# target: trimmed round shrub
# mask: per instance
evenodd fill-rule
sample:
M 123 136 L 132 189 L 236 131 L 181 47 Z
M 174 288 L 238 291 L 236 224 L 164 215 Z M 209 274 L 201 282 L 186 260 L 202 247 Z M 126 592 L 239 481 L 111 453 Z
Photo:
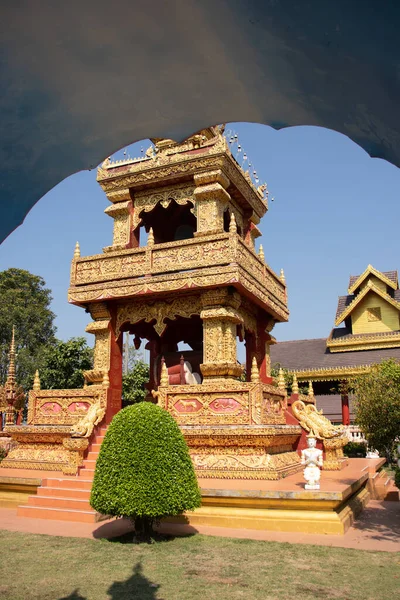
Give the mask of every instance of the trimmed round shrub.
M 394 478 L 395 484 L 400 491 L 400 469 L 398 466 L 395 470 L 395 476 Z
M 200 506 L 201 497 L 195 473 L 185 440 L 175 420 L 167 411 L 149 402 L 144 402 L 124 408 L 115 415 L 107 431 L 98 456 L 90 501 L 91 506 L 102 514 L 127 517 L 135 521 L 135 532 L 148 534 L 152 527 L 153 522 L 163 517 L 177 515 Z

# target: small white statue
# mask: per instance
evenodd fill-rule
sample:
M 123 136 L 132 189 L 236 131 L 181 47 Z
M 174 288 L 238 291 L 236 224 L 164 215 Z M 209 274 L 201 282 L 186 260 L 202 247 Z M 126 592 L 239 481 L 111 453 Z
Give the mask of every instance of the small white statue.
M 305 489 L 312 490 L 316 490 L 320 489 L 319 479 L 320 481 L 320 469 L 323 465 L 323 454 L 322 450 L 316 448 L 317 439 L 311 431 L 307 438 L 307 443 L 308 447 L 301 452 L 301 464 L 305 466 L 303 473 L 306 481 Z

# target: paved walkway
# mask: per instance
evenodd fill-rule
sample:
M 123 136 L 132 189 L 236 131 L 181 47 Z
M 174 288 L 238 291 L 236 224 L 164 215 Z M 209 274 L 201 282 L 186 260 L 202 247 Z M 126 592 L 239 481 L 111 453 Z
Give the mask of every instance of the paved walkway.
M 292 543 L 309 544 L 377 551 L 400 552 L 400 502 L 389 502 L 371 501 L 354 525 L 347 532 L 344 536 L 340 536 L 248 530 L 200 526 L 195 528 L 187 525 L 162 525 L 162 531 L 178 535 L 197 532 L 206 535 L 210 535 Z M 130 522 L 123 519 L 119 519 L 93 524 L 16 517 L 16 509 L 4 509 L 0 510 L 0 529 L 31 533 L 73 537 L 96 538 L 110 538 L 123 534 L 131 529 Z

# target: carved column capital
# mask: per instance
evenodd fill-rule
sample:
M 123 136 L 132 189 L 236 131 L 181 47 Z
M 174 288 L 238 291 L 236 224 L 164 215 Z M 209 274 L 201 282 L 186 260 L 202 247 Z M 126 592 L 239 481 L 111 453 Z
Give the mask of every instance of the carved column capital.
M 108 191 L 106 194 L 109 201 L 113 203 L 117 203 L 131 200 L 131 196 L 129 188 L 123 188 L 125 189 L 120 189 L 113 191 Z
M 216 170 L 199 173 L 194 175 L 194 181 L 197 186 L 201 186 L 206 185 L 212 183 L 216 183 L 220 184 L 223 188 L 227 189 L 230 183 L 229 178 L 221 171 L 223 170 Z
M 227 287 L 212 289 L 202 292 L 201 298 L 201 302 L 204 309 L 208 308 L 217 307 L 224 307 L 228 306 L 233 308 L 237 310 L 241 303 L 241 298 L 239 293 Z

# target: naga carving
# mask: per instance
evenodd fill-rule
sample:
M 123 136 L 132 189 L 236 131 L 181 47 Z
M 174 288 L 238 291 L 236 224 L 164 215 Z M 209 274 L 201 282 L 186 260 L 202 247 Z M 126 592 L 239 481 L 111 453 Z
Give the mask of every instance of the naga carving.
M 104 417 L 106 411 L 104 407 L 102 407 L 100 403 L 92 404 L 85 416 L 76 423 L 73 428 L 71 432 L 71 437 L 90 437 L 93 431 L 94 427 L 100 423 Z
M 338 437 L 344 434 L 343 426 L 334 426 L 329 419 L 322 415 L 322 410 L 319 412 L 313 404 L 306 404 L 299 399 L 292 404 L 292 410 L 295 417 L 299 420 L 301 427 L 308 432 L 312 431 L 318 439 L 323 440 Z

